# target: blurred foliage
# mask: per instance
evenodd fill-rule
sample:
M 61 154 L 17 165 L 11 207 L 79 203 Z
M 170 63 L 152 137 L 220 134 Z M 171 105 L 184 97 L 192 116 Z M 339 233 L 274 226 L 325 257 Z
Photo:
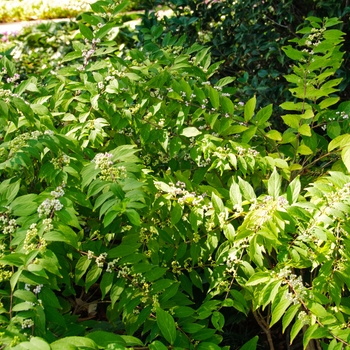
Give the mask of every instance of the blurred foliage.
M 162 35 L 156 40 L 160 42 L 168 32 L 186 36 L 185 45 L 190 46 L 195 43 L 201 44 L 211 48 L 212 59 L 216 62 L 223 61 L 219 71 L 218 79 L 224 76 L 233 75 L 238 78 L 235 85 L 243 99 L 257 94 L 258 105 L 266 105 L 272 103 L 276 105 L 290 97 L 286 87 L 286 83 L 282 76 L 290 71 L 291 61 L 283 55 L 281 48 L 291 39 L 296 36 L 296 32 L 307 16 L 313 15 L 321 18 L 334 16 L 343 20 L 343 24 L 339 26 L 346 33 L 350 33 L 348 16 L 350 9 L 347 1 L 332 0 L 328 1 L 301 0 L 267 0 L 263 1 L 251 0 L 220 1 L 216 0 L 201 1 L 195 0 L 170 0 L 164 1 L 152 0 L 144 3 L 150 9 L 156 9 L 160 5 L 165 5 L 173 10 L 173 15 L 160 18 L 154 11 L 146 11 L 142 25 L 149 29 L 153 26 L 161 26 L 164 30 Z M 340 86 L 342 100 L 348 99 L 350 95 L 350 70 L 349 53 L 344 56 L 344 62 L 336 74 L 344 79 Z M 350 44 L 348 34 L 345 46 Z

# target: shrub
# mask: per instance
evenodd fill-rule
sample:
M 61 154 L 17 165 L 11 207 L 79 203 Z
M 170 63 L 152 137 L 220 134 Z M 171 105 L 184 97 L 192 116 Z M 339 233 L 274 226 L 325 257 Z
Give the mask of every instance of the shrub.
M 159 37 L 160 42 L 166 33 L 176 33 L 180 36 L 184 34 L 187 38 L 185 44 L 189 46 L 198 43 L 211 48 L 213 62 L 223 62 L 218 71 L 218 78 L 232 75 L 237 77 L 235 85 L 237 92 L 242 99 L 246 99 L 256 95 L 259 107 L 272 103 L 277 105 L 290 98 L 283 76 L 289 73 L 289 68 L 292 63 L 282 52 L 282 48 L 295 34 L 307 15 L 311 15 L 319 17 L 338 17 L 344 20 L 342 30 L 349 34 L 349 23 L 347 18 L 350 8 L 346 1 L 264 1 L 249 0 L 223 1 L 170 0 L 165 2 L 156 0 L 148 2 L 148 7 L 155 8 L 160 4 L 165 4 L 173 10 L 173 16 L 158 18 L 156 12 L 146 12 L 143 23 L 149 30 L 153 26 L 160 26 L 164 28 L 163 36 Z M 340 87 L 343 100 L 347 100 L 349 96 L 348 55 L 337 73 L 343 80 Z M 273 121 L 278 124 L 278 116 Z
M 284 53 L 296 62 L 287 78 L 296 101 L 286 101 L 282 106 L 289 113 L 282 117 L 287 129 L 282 133 L 271 126 L 272 104 L 257 110 L 257 97 L 241 102 L 231 87 L 234 77 L 216 78 L 219 64 L 212 62 L 208 48 L 198 44 L 183 49 L 185 38 L 166 34 L 160 46 L 156 41 L 162 34 L 161 28 L 154 26 L 143 47 L 124 50 L 115 40 L 115 14 L 127 6 L 128 0 L 117 5 L 112 2 L 96 2 L 78 25 L 81 35 L 71 37 L 73 50 L 62 59 L 63 66 L 51 75 L 30 77 L 17 85 L 17 72 L 8 52 L 1 57 L 0 122 L 0 144 L 1 310 L 1 340 L 5 349 L 143 349 L 227 349 L 231 346 L 254 349 L 265 340 L 258 338 L 259 330 L 246 331 L 246 339 L 231 330 L 254 318 L 264 332 L 270 349 L 277 340 L 272 326 L 288 334 L 288 343 L 299 337 L 305 345 L 315 340 L 325 348 L 334 349 L 349 346 L 348 311 L 348 228 L 350 168 L 349 101 L 337 105 L 336 93 L 340 82 L 334 75 L 344 58 L 341 49 L 344 33 L 334 28 L 340 23 L 336 18 L 322 20 L 310 17 L 292 46 L 285 46 Z

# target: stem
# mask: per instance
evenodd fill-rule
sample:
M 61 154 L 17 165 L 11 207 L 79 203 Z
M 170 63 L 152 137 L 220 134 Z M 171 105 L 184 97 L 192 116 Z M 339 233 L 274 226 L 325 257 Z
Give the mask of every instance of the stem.
M 264 319 L 257 311 L 254 311 L 252 312 L 255 319 L 261 328 L 264 332 L 266 334 L 270 349 L 271 350 L 275 350 L 271 334 L 271 332 L 268 325 Z

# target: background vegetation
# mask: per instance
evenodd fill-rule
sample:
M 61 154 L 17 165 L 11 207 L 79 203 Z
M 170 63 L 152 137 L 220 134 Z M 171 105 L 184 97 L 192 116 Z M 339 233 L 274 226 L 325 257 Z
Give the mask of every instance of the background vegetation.
M 145 14 L 136 29 L 125 24 L 130 1 L 109 1 L 98 1 L 71 23 L 44 23 L 12 37 L 2 35 L 0 65 L 0 335 L 2 349 L 204 349 L 350 349 L 349 288 L 350 137 L 346 41 L 348 4 L 306 1 L 306 13 L 299 13 L 293 1 L 237 2 L 167 1 L 175 16 L 161 18 L 150 11 L 160 4 L 144 2 Z

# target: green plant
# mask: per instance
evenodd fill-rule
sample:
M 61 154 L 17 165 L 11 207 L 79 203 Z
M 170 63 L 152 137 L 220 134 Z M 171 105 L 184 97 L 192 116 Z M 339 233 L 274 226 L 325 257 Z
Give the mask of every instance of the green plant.
M 295 113 L 282 119 L 289 128 L 282 133 L 271 126 L 272 104 L 257 110 L 255 96 L 245 103 L 235 98 L 234 77 L 215 78 L 220 64 L 212 63 L 208 48 L 197 44 L 183 49 L 185 38 L 166 34 L 160 46 L 156 40 L 163 35 L 160 27 L 152 27 L 142 48 L 123 49 L 116 40 L 117 15 L 129 2 L 100 1 L 91 6 L 93 11 L 84 15 L 78 25 L 80 33 L 71 37 L 74 51 L 66 53 L 60 68 L 51 75 L 29 77 L 16 86 L 16 70 L 9 53 L 1 58 L 0 115 L 0 202 L 1 254 L 0 261 L 1 340 L 3 349 L 199 349 L 227 349 L 231 346 L 253 349 L 265 342 L 257 336 L 261 325 L 270 349 L 274 349 L 275 335 L 287 330 L 288 342 L 303 337 L 304 346 L 314 339 L 326 349 L 337 349 L 349 345 L 348 314 L 348 220 L 350 192 L 349 125 L 342 121 L 350 107 L 349 101 L 332 110 L 339 81 L 332 78 L 342 59 L 341 47 L 343 33 L 333 29 L 339 20 L 309 18 L 310 25 L 299 34 L 320 33 L 319 52 L 303 52 L 307 38 L 298 39 L 299 48 L 285 47 L 285 53 L 298 61 L 293 73 L 305 78 L 294 89 L 303 109 L 292 101 L 286 106 Z M 245 338 L 231 330 L 248 320 L 255 333 L 246 332 Z M 322 130 L 330 115 L 339 117 L 338 124 L 324 135 Z M 320 64 L 310 70 L 313 57 Z M 304 153 L 307 146 L 313 153 Z
M 168 32 L 187 36 L 186 44 L 190 46 L 196 42 L 210 48 L 213 62 L 223 62 L 218 70 L 216 78 L 233 75 L 238 78 L 234 85 L 237 89 L 237 96 L 245 100 L 255 95 L 257 99 L 258 106 L 265 106 L 272 103 L 276 106 L 290 98 L 283 76 L 289 73 L 290 59 L 283 54 L 282 48 L 295 34 L 304 21 L 305 17 L 313 15 L 322 18 L 326 16 L 339 18 L 343 20 L 342 31 L 349 33 L 349 26 L 347 18 L 350 8 L 346 1 L 315 1 L 311 0 L 303 1 L 258 1 L 254 0 L 222 1 L 170 0 L 168 1 L 149 1 L 148 7 L 156 8 L 160 3 L 167 6 L 173 10 L 173 15 L 159 18 L 155 12 L 150 11 L 145 14 L 143 22 L 144 26 L 149 29 L 153 26 L 160 26 L 164 28 L 163 36 Z M 346 101 L 349 97 L 348 57 L 346 53 L 345 59 L 337 74 L 344 78 L 340 86 L 342 99 Z M 281 111 L 276 108 L 274 120 L 274 124 L 281 130 L 283 128 L 278 117 Z M 158 40 L 162 41 L 162 35 Z

